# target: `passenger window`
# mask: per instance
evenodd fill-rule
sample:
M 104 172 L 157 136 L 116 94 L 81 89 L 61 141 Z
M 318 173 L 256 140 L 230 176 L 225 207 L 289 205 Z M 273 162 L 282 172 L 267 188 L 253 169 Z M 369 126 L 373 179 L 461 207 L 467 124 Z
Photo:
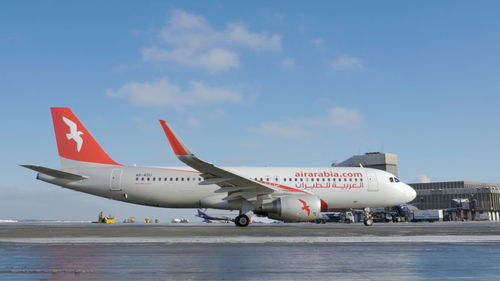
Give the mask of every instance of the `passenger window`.
M 287 179 L 285 178 L 283 178 L 283 180 L 285 183 Z
M 360 179 L 361 183 L 363 180 L 361 177 Z
M 143 178 L 142 176 L 141 181 L 144 181 L 144 177 Z
M 138 181 L 138 179 L 140 178 L 136 177 L 136 181 Z
M 182 176 L 181 181 L 184 181 L 184 178 Z
M 178 178 L 175 178 L 175 181 L 178 181 Z
M 166 178 L 165 176 L 164 181 L 167 181 L 167 177 Z
M 190 181 L 190 178 L 186 178 L 187 181 Z
M 348 180 L 352 182 L 352 178 L 348 178 L 350 179 Z
M 150 178 L 147 178 L 147 181 L 150 181 Z
M 303 178 L 300 178 L 301 183 L 303 180 Z
M 153 181 L 156 181 L 156 178 L 154 176 Z

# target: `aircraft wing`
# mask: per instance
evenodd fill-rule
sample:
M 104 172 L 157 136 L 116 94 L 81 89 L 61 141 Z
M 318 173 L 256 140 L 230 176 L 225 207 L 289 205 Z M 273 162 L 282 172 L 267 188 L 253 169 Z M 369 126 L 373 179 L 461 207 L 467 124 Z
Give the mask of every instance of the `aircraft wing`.
M 289 194 L 295 192 L 305 192 L 301 190 L 292 189 L 287 187 L 281 186 L 277 184 L 260 182 L 254 180 L 218 167 L 213 164 L 204 161 L 198 158 L 192 153 L 188 149 L 179 139 L 170 128 L 164 120 L 159 121 L 176 156 L 184 163 L 202 173 L 204 180 L 199 184 L 204 185 L 215 184 L 222 187 L 214 192 L 219 193 L 229 193 L 225 200 L 230 200 L 245 199 L 251 201 L 255 200 L 257 196 L 274 193 L 274 195 Z

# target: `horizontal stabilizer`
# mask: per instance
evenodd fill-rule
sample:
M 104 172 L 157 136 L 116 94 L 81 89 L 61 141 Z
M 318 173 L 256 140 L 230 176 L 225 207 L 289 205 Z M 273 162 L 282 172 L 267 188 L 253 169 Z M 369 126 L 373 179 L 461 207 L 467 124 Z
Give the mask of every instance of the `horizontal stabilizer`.
M 82 180 L 87 178 L 87 177 L 80 175 L 66 172 L 62 171 L 34 165 L 21 165 L 21 166 L 41 173 L 57 178 L 72 180 Z

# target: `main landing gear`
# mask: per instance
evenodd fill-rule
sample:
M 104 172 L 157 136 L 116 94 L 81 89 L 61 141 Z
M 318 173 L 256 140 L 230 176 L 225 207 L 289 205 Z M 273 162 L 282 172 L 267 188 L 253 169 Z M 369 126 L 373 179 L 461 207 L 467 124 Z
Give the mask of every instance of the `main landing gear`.
M 364 220 L 364 225 L 367 226 L 372 226 L 373 224 L 373 219 L 372 215 L 370 211 L 370 208 L 365 208 L 363 212 Z
M 250 222 L 250 218 L 246 215 L 245 214 L 241 214 L 234 219 L 235 225 L 240 227 L 244 227 L 248 226 Z

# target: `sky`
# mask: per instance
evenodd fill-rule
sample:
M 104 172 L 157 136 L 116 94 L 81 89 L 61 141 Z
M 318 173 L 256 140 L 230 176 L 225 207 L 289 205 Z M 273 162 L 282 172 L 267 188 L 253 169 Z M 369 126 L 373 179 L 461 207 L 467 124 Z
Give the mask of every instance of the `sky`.
M 298 1 L 254 1 L 249 5 L 234 1 L 3 1 L 0 5 L 0 123 L 1 134 L 0 158 L 0 218 L 93 220 L 101 210 L 121 218 L 129 216 L 158 218 L 163 222 L 175 217 L 193 218 L 194 210 L 160 209 L 117 202 L 61 188 L 36 180 L 34 172 L 17 165 L 30 164 L 60 168 L 49 109 L 55 106 L 70 107 L 110 156 L 118 162 L 127 165 L 176 166 L 182 165 L 172 153 L 157 120 L 166 119 L 190 149 L 200 158 L 222 166 L 326 166 L 356 154 L 377 151 L 399 154 L 399 178 L 406 182 L 462 180 L 499 183 L 500 97 L 500 1 L 316 1 L 312 4 Z

